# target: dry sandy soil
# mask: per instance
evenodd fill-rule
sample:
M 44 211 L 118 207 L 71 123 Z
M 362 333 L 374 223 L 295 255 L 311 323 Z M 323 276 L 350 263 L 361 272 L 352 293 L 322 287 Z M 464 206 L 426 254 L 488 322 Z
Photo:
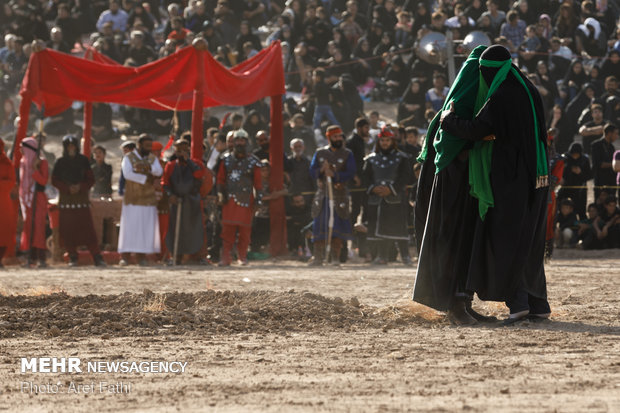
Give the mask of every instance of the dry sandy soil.
M 217 411 L 399 411 L 620 412 L 620 250 L 585 252 L 560 250 L 547 268 L 550 299 L 554 313 L 551 321 L 505 327 L 498 325 L 457 328 L 448 324 L 444 316 L 409 301 L 416 269 L 393 265 L 383 269 L 356 264 L 311 269 L 294 262 L 253 262 L 250 267 L 112 268 L 105 269 L 56 267 L 39 271 L 10 268 L 0 273 L 0 411 Z M 85 373 L 20 373 L 20 358 L 48 356 L 110 361 L 187 361 L 186 373 Z M 38 394 L 22 388 L 22 382 L 61 384 L 58 394 Z M 132 384 L 129 393 L 100 393 L 101 382 Z M 507 311 L 502 304 L 475 302 L 476 307 L 503 319 Z M 88 394 L 66 392 L 73 381 L 74 385 L 95 383 L 95 392 Z

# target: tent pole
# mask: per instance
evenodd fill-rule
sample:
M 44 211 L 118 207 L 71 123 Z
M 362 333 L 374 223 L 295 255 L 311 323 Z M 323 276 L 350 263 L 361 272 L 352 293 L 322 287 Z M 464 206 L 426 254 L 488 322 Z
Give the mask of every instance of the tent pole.
M 270 179 L 270 191 L 277 191 L 283 189 L 283 167 L 284 153 L 283 132 L 282 95 L 275 95 L 270 97 L 271 105 L 270 157 L 271 170 Z M 284 198 L 280 198 L 269 201 L 270 221 L 270 255 L 275 256 L 285 255 L 287 252 L 287 245 L 286 218 Z
M 83 121 L 84 119 L 83 141 L 84 141 L 83 146 L 83 155 L 90 159 L 91 153 L 91 142 L 92 120 L 92 102 L 85 102 L 84 106 Z
M 204 78 L 205 74 L 204 65 L 204 54 L 207 48 L 207 44 L 204 39 L 198 38 L 193 42 L 193 46 L 196 50 L 197 54 L 198 75 L 193 95 L 192 116 L 191 135 L 191 159 L 198 161 L 202 161 L 203 153 L 203 121 L 202 119 L 204 99 Z

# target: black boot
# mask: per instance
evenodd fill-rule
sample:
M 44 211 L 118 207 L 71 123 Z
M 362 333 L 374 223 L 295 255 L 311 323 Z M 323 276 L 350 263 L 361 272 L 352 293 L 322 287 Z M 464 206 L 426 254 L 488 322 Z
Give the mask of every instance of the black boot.
M 468 313 L 466 309 L 466 302 L 462 300 L 455 300 L 448 311 L 447 314 L 449 320 L 453 325 L 460 326 L 469 325 L 473 325 L 477 324 L 477 320 Z
M 93 257 L 94 261 L 94 265 L 97 267 L 105 267 L 107 266 L 101 254 L 97 254 Z
M 78 266 L 78 255 L 76 254 L 71 254 L 69 257 L 69 261 L 68 266 L 70 267 L 74 267 Z

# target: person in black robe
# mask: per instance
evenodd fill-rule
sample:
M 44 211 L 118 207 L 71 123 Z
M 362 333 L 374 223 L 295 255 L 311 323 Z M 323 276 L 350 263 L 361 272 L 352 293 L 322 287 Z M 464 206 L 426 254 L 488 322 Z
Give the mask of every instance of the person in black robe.
M 57 160 L 52 173 L 52 184 L 59 190 L 59 231 L 61 243 L 67 251 L 69 256 L 69 266 L 78 266 L 78 253 L 77 248 L 82 245 L 87 245 L 96 266 L 105 266 L 99 247 L 90 209 L 89 192 L 95 181 L 88 158 L 79 153 L 79 141 L 74 135 L 68 135 L 63 138 L 63 156 Z
M 198 164 L 189 158 L 189 145 L 186 141 L 179 139 L 174 143 L 176 159 L 167 163 L 162 178 L 162 185 L 171 205 L 168 230 L 165 241 L 167 249 L 174 255 L 175 233 L 179 231 L 177 256 L 185 254 L 196 254 L 203 245 L 203 234 L 202 217 L 200 201 L 200 188 L 204 170 Z M 177 223 L 177 210 L 181 206 L 181 216 L 180 223 Z
M 363 181 L 368 193 L 368 229 L 367 240 L 377 245 L 377 256 L 374 262 L 381 265 L 387 265 L 391 249 L 395 242 L 399 242 L 402 262 L 406 265 L 411 265 L 411 260 L 408 250 L 408 242 L 409 238 L 407 220 L 408 222 L 407 195 L 406 187 L 410 176 L 410 163 L 407 155 L 397 149 L 395 136 L 389 128 L 384 127 L 379 135 L 374 152 L 365 158 L 362 171 Z
M 527 317 L 537 319 L 547 318 L 551 311 L 547 300 L 546 281 L 544 269 L 545 231 L 548 190 L 548 178 L 545 125 L 541 99 L 535 86 L 513 65 L 508 74 L 473 120 L 462 119 L 453 110 L 442 113 L 441 128 L 467 141 L 478 142 L 490 135 L 494 136 L 490 158 L 490 171 L 487 175 L 492 197 L 490 204 L 478 191 L 477 199 L 479 213 L 474 223 L 473 240 L 465 288 L 466 292 L 475 292 L 481 300 L 504 301 L 510 310 L 510 315 L 506 322 L 511 323 Z M 510 61 L 510 52 L 501 46 L 491 46 L 481 56 L 481 75 L 488 86 L 493 90 L 493 81 L 500 71 L 499 65 Z M 477 177 L 470 178 L 475 187 Z M 485 214 L 482 206 L 486 203 L 488 207 Z

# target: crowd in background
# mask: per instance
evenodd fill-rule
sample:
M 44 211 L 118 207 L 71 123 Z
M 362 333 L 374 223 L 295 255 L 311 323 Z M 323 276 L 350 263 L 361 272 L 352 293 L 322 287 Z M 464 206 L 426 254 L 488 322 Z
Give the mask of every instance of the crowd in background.
M 620 120 L 620 3 L 615 0 L 581 1 L 535 0 L 419 0 L 206 0 L 202 1 L 62 0 L 9 0 L 0 9 L 1 46 L 0 135 L 9 140 L 14 136 L 18 90 L 31 54 L 30 42 L 36 38 L 45 41 L 48 48 L 80 56 L 90 46 L 120 64 L 139 67 L 190 45 L 197 36 L 205 38 L 211 55 L 228 68 L 250 58 L 273 41 L 281 41 L 287 93 L 284 103 L 284 148 L 288 158 L 286 163 L 287 207 L 307 205 L 316 186 L 308 174 L 309 159 L 318 147 L 325 145 L 325 127 L 337 123 L 348 137 L 358 133 L 355 121 L 362 116 L 369 121 L 362 154 L 356 154 L 358 163 L 372 151 L 381 128 L 386 125 L 385 114 L 364 111 L 366 101 L 388 102 L 397 106 L 394 127 L 399 148 L 410 156 L 412 168 L 428 123 L 441 108 L 450 86 L 446 62 L 425 60 L 419 52 L 419 43 L 429 32 L 451 33 L 457 44 L 455 49 L 457 68 L 469 52 L 458 42 L 474 31 L 481 31 L 493 42 L 508 47 L 516 63 L 536 85 L 542 97 L 552 145 L 550 162 L 562 161 L 562 169 L 554 183 L 559 195 L 555 223 L 557 245 L 590 248 L 618 247 L 620 222 L 617 204 L 620 181 L 620 153 L 615 148 Z M 154 111 L 102 103 L 93 104 L 93 140 L 99 142 L 145 133 L 156 136 L 181 135 L 191 126 L 191 112 Z M 205 152 L 204 165 L 213 170 L 231 145 L 229 131 L 246 130 L 254 154 L 268 165 L 269 141 L 269 105 L 262 100 L 220 119 L 207 110 L 203 111 Z M 80 133 L 78 105 L 44 121 L 44 131 L 52 136 Z M 106 184 L 96 181 L 94 195 L 111 195 L 111 169 L 102 167 L 105 150 L 101 147 L 94 149 L 93 168 L 97 176 L 105 176 Z M 594 179 L 594 196 L 588 196 L 586 184 Z M 305 256 L 304 246 L 298 243 L 291 250 Z M 363 225 L 363 217 L 354 216 L 351 221 Z M 264 220 L 267 212 L 258 210 L 256 217 Z

